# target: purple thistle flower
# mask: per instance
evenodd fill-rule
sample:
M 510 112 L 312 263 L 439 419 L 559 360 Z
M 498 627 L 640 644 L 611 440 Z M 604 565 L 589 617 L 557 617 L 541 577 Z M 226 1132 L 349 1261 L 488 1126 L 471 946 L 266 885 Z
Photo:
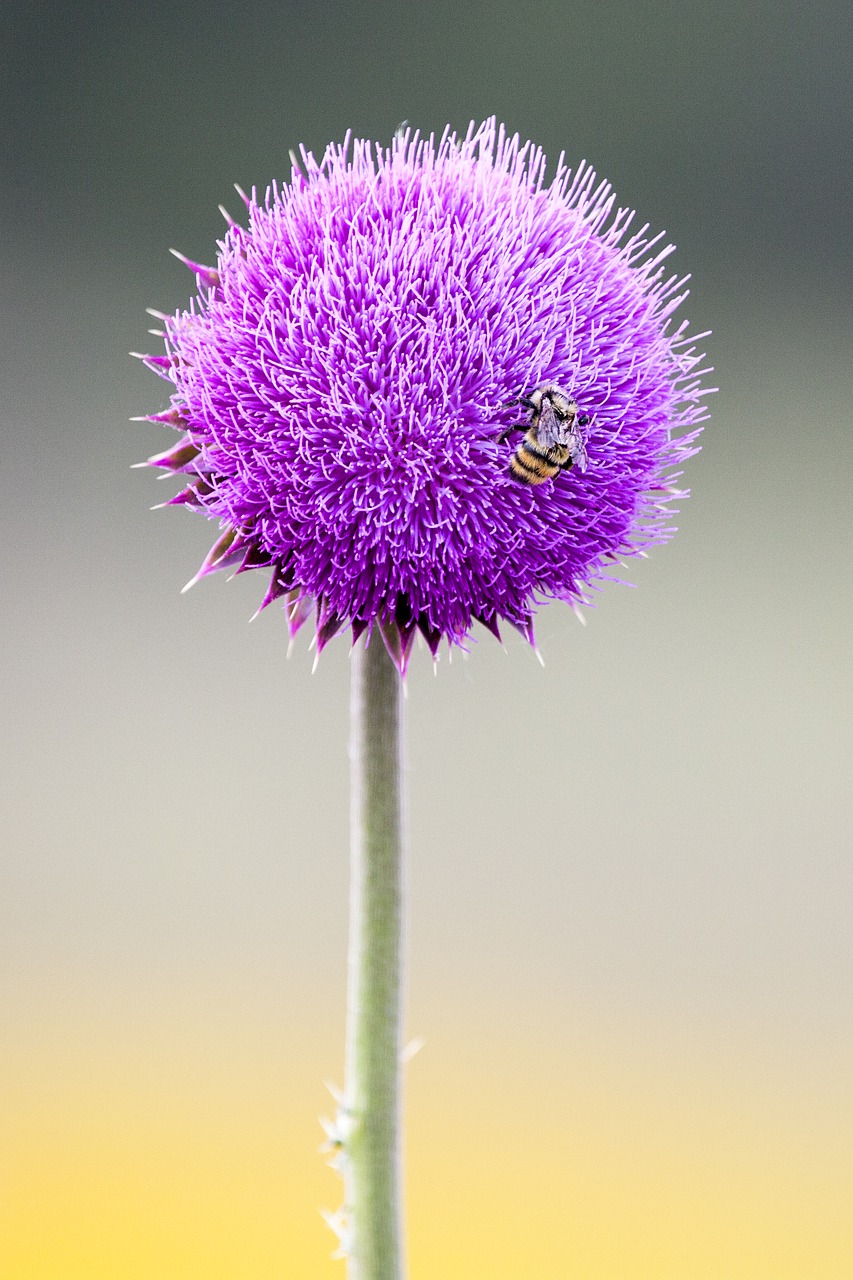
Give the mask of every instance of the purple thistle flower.
M 288 183 L 248 200 L 249 228 L 230 222 L 213 269 L 190 262 L 200 289 L 188 310 L 164 319 L 166 355 L 145 359 L 176 387 L 169 411 L 149 416 L 181 431 L 181 441 L 149 463 L 183 475 L 187 485 L 174 499 L 219 521 L 222 532 L 194 580 L 225 565 L 272 570 L 262 608 L 282 596 L 292 634 L 316 607 L 318 649 L 347 624 L 356 638 L 376 624 L 401 671 L 419 629 L 434 655 L 442 638 L 461 645 L 477 620 L 497 635 L 505 619 L 532 641 L 536 604 L 550 598 L 583 604 L 616 558 L 640 553 L 670 536 L 668 503 L 680 496 L 672 469 L 693 453 L 702 413 L 699 362 L 685 323 L 672 327 L 685 281 L 665 276 L 663 262 L 672 250 L 642 229 L 628 236 L 633 217 L 583 163 L 573 175 L 561 160 L 548 186 L 543 152 L 508 135 L 491 120 L 459 139 L 447 130 L 439 144 L 402 130 L 388 149 L 348 137 L 342 146 L 330 146 L 320 165 L 304 148 Z M 551 383 L 573 398 L 588 462 L 525 486 L 511 473 L 510 463 L 538 412 L 526 399 Z

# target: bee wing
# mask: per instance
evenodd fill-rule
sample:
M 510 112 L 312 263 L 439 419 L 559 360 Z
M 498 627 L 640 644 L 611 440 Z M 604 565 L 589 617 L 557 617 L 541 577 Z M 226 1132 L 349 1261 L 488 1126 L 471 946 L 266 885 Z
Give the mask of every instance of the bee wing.
M 544 448 L 550 448 L 557 444 L 566 442 L 564 428 L 558 419 L 550 399 L 546 398 L 542 402 L 536 427 L 536 434 L 539 444 Z
M 569 454 L 572 461 L 572 465 L 582 472 L 586 470 L 588 466 L 588 456 L 583 435 L 578 427 L 574 426 L 570 434 L 569 441 Z

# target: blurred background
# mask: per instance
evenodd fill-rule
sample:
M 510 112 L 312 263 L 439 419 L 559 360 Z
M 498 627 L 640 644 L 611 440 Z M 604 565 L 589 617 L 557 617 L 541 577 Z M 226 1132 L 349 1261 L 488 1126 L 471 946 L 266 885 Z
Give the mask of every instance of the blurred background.
M 260 574 L 179 593 L 211 543 L 210 526 L 178 509 L 150 513 L 167 488 L 129 465 L 166 445 L 159 428 L 126 419 L 162 407 L 163 386 L 125 353 L 148 348 L 146 305 L 170 311 L 187 303 L 194 283 L 167 248 L 210 262 L 223 227 L 217 205 L 241 209 L 231 183 L 264 188 L 300 141 L 318 152 L 348 129 L 386 142 L 403 118 L 426 132 L 494 114 L 555 157 L 588 158 L 628 205 L 679 245 L 673 268 L 695 276 L 685 315 L 710 338 L 712 413 L 675 540 L 631 572 L 638 589 L 608 588 L 582 628 L 567 608 L 547 609 L 537 627 L 547 671 L 515 636 L 504 653 L 486 634 L 468 659 L 414 660 L 408 695 L 411 830 L 408 1029 L 426 1042 L 407 1072 L 408 1209 L 411 1279 L 840 1280 L 853 1274 L 849 628 L 851 27 L 844 4 L 601 1 L 598 5 L 350 2 L 58 5 L 13 0 L 2 16 L 2 514 L 3 520 L 2 997 L 0 1273 L 11 1280 L 279 1280 L 344 1276 L 318 1209 L 340 1204 L 340 1185 L 317 1151 L 329 1080 L 342 1079 L 347 897 L 347 643 L 331 645 L 313 678 L 306 637 L 287 664 L 285 622 L 273 609 L 247 627 L 264 588 Z M 514 802 L 513 777 L 541 755 L 565 762 L 566 794 L 533 807 Z

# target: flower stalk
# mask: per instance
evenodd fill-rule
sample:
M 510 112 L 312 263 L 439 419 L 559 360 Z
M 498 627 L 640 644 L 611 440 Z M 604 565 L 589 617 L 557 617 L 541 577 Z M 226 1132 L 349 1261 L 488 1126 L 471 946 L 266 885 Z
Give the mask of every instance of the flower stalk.
M 402 680 L 378 633 L 365 648 L 357 644 L 353 654 L 351 714 L 351 895 L 345 1092 L 339 1124 L 342 1140 L 346 1228 L 342 1243 L 347 1257 L 348 1280 L 402 1280 L 404 1274 L 401 1191 L 401 1033 L 403 898 Z

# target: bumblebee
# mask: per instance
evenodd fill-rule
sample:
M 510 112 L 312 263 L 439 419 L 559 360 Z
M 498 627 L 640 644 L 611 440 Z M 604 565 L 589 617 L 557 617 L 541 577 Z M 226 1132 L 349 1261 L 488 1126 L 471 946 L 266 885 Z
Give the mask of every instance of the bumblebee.
M 524 438 L 510 460 L 509 469 L 511 476 L 520 483 L 535 485 L 555 476 L 561 471 L 576 466 L 580 472 L 586 470 L 589 461 L 582 429 L 589 423 L 589 415 L 578 413 L 578 403 L 557 385 L 548 383 L 517 402 L 530 413 L 529 421 L 512 425 L 501 432 L 497 443 L 504 443 L 514 431 L 525 431 Z

